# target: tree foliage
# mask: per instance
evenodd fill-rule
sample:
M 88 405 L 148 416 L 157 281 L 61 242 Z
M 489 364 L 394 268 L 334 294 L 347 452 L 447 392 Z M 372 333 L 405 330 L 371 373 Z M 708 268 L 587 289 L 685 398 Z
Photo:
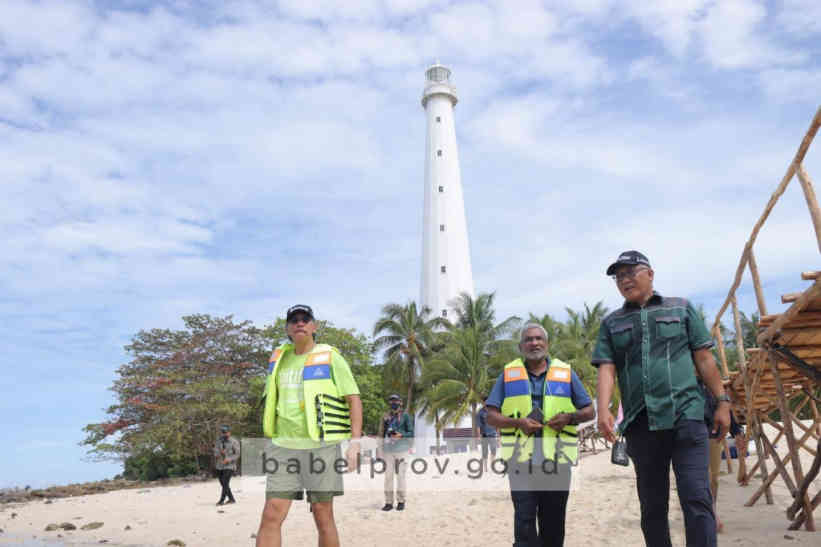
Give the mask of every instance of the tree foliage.
M 156 329 L 140 331 L 125 348 L 132 360 L 117 369 L 118 376 L 111 388 L 117 401 L 106 410 L 108 420 L 85 426 L 86 437 L 82 444 L 89 446 L 91 456 L 121 459 L 126 465 L 126 475 L 137 478 L 154 478 L 210 468 L 212 464 L 211 452 L 220 424 L 231 424 L 235 435 L 241 437 L 261 437 L 262 398 L 268 359 L 273 347 L 287 340 L 283 318 L 261 329 L 246 321 L 236 323 L 231 316 L 215 317 L 200 314 L 183 317 L 184 330 Z M 383 407 L 380 372 L 372 367 L 372 347 L 366 336 L 351 329 L 336 328 L 328 321 L 319 321 L 318 340 L 338 347 L 351 365 L 356 379 L 367 386 L 367 392 L 363 392 L 367 429 Z
M 423 370 L 425 357 L 430 353 L 436 339 L 435 329 L 447 327 L 450 323 L 439 317 L 431 317 L 431 310 L 427 306 L 418 311 L 416 303 L 412 301 L 405 305 L 388 304 L 383 307 L 382 314 L 374 326 L 374 349 L 384 350 L 386 359 L 385 367 L 386 373 L 393 382 L 404 386 L 406 391 L 405 408 L 411 412 L 414 408 L 414 392 L 417 385 L 417 381 Z

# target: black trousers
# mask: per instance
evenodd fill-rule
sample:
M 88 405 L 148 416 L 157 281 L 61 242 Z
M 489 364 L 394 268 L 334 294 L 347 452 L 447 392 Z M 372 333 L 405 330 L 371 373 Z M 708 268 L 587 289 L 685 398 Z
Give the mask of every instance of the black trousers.
M 680 504 L 684 517 L 687 547 L 715 547 L 717 543 L 715 517 L 713 511 L 708 472 L 709 460 L 709 446 L 707 429 L 703 421 L 680 420 L 673 429 L 654 431 L 648 429 L 647 415 L 644 411 L 629 426 L 625 434 L 627 441 L 627 451 L 635 466 L 638 493 L 641 509 L 641 525 L 647 547 L 670 547 L 671 543 L 668 517 L 670 484 L 669 479 L 670 466 L 672 462 Z
M 221 494 L 219 502 L 221 503 L 227 500 L 232 502 L 235 501 L 234 497 L 231 491 L 229 483 L 231 478 L 233 474 L 233 470 L 229 469 L 223 469 L 217 471 L 220 484 L 222 488 Z
M 514 547 L 562 547 L 564 543 L 566 509 L 569 496 L 571 469 L 569 465 L 556 465 L 549 461 L 544 466 L 537 464 L 509 464 L 508 474 L 514 508 Z

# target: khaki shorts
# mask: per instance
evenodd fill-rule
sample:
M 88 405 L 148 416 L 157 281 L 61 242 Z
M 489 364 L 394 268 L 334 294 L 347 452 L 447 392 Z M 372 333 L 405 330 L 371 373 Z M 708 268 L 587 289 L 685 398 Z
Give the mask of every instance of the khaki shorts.
M 311 503 L 331 501 L 333 497 L 343 495 L 343 475 L 335 470 L 335 463 L 343 458 L 339 444 L 311 449 L 293 449 L 272 445 L 265 453 L 265 468 L 267 472 L 266 487 L 266 500 L 274 498 L 279 499 L 303 500 L 303 491 L 307 491 L 307 501 Z

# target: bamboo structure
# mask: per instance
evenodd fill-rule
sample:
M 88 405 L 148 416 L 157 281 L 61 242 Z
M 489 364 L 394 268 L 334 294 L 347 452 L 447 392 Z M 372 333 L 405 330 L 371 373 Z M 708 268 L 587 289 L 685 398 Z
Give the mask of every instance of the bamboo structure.
M 770 198 L 743 249 L 732 285 L 711 330 L 718 342 L 718 352 L 726 387 L 732 398 L 734 413 L 747 424 L 747 440 L 752 439 L 756 445 L 757 461 L 743 477 L 739 475 L 739 483 L 745 485 L 759 472 L 762 483 L 744 505 L 753 506 L 763 494 L 769 504 L 774 504 L 770 485 L 779 477 L 793 497 L 793 502 L 786 512 L 790 530 L 803 528 L 815 532 L 814 511 L 821 502 L 821 488 L 814 494 L 810 491 L 821 468 L 821 414 L 818 407 L 821 402 L 816 395 L 821 387 L 821 271 L 808 271 L 801 274 L 802 280 L 814 282 L 804 290 L 781 296 L 781 302 L 790 306 L 782 313 L 768 314 L 760 274 L 753 250 L 757 235 L 794 175 L 798 179 L 806 201 L 818 248 L 821 253 L 821 213 L 811 179 L 802 163 L 821 124 L 821 108 L 819 108 L 783 178 Z M 746 268 L 750 271 L 760 318 L 756 340 L 757 347 L 745 349 L 736 295 Z M 733 323 L 736 331 L 735 344 L 738 351 L 738 371 L 728 371 L 725 345 L 721 331 L 721 317 L 732 306 Z M 797 415 L 809 405 L 814 422 L 809 427 L 799 420 Z M 805 474 L 800 457 L 802 450 L 813 457 L 813 462 Z M 782 457 L 776 450 L 776 445 L 783 437 L 786 441 L 788 452 Z M 773 440 L 767 436 L 762 424 L 766 424 L 776 432 Z M 739 450 L 740 467 L 746 470 L 745 451 Z M 776 468 L 768 471 L 768 459 Z M 777 412 L 780 422 L 771 417 Z

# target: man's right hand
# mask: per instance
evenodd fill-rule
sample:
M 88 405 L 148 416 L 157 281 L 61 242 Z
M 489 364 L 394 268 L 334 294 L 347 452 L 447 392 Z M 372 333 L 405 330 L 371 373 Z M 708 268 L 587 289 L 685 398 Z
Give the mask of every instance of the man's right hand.
M 615 419 L 608 409 L 604 412 L 600 411 L 598 417 L 598 425 L 599 433 L 608 441 L 612 443 L 616 441 L 615 428 Z
M 530 418 L 525 417 L 518 420 L 518 424 L 517 427 L 527 435 L 531 435 L 543 428 L 543 424 Z

